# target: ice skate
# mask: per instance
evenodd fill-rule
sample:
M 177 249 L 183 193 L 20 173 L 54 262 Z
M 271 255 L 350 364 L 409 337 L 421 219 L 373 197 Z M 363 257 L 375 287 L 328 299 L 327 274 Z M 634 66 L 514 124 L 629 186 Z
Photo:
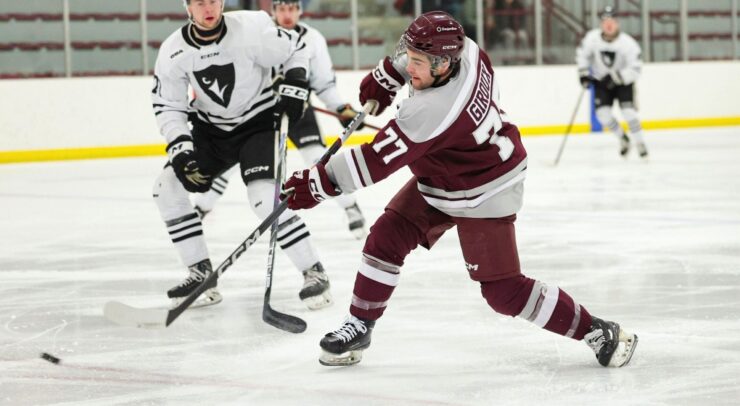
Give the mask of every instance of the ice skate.
M 355 238 L 359 240 L 364 238 L 367 234 L 365 227 L 365 219 L 361 211 L 356 203 L 345 209 L 349 225 L 349 231 L 353 234 Z
M 212 267 L 210 260 L 206 259 L 189 267 L 189 276 L 180 284 L 170 289 L 167 293 L 168 297 L 172 299 L 172 307 L 177 306 L 209 276 L 212 272 Z M 217 304 L 222 301 L 222 297 L 215 285 L 208 289 L 194 302 L 189 306 L 193 308 L 208 306 Z
M 626 157 L 630 149 L 630 141 L 627 135 L 623 134 L 620 138 L 620 154 L 622 157 Z
M 308 269 L 303 271 L 304 280 L 304 284 L 299 294 L 300 299 L 304 302 L 309 309 L 316 310 L 331 305 L 333 301 L 330 291 L 330 283 L 328 278 L 321 263 L 317 262 L 315 265 Z
M 639 142 L 636 144 L 636 148 L 640 157 L 643 158 L 647 158 L 648 156 L 648 152 L 645 144 L 641 142 Z
M 375 322 L 363 320 L 350 315 L 339 329 L 332 332 L 328 333 L 321 339 L 320 344 L 322 351 L 319 361 L 322 365 L 331 366 L 346 366 L 355 364 L 360 362 L 362 358 L 362 352 L 370 346 L 371 340 L 371 335 Z
M 605 367 L 621 367 L 628 364 L 636 347 L 639 338 L 634 334 L 626 333 L 616 322 L 602 320 L 593 316 L 591 326 L 589 332 L 584 336 L 584 340 L 594 352 L 599 363 Z

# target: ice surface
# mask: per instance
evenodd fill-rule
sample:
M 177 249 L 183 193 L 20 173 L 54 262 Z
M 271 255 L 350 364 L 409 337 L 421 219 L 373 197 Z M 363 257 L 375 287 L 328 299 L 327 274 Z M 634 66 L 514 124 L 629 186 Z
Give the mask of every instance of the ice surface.
M 525 274 L 564 289 L 597 316 L 617 321 L 640 336 L 639 346 L 628 368 L 602 369 L 586 345 L 543 331 L 524 321 L 495 314 L 481 297 L 477 285 L 468 279 L 454 232 L 447 234 L 431 252 L 419 249 L 410 255 L 385 316 L 377 322 L 372 345 L 358 366 L 330 369 L 317 363 L 321 335 L 338 327 L 346 313 L 363 242 L 352 240 L 342 212 L 331 201 L 303 214 L 332 281 L 335 306 L 315 312 L 307 310 L 297 297 L 302 278 L 282 254 L 278 254 L 272 295 L 274 308 L 304 318 L 310 327 L 299 336 L 278 330 L 261 322 L 267 238 L 260 240 L 222 277 L 223 304 L 210 308 L 190 310 L 166 330 L 120 328 L 102 317 L 103 303 L 116 299 L 135 306 L 167 305 L 165 291 L 185 276 L 151 197 L 151 186 L 163 163 L 163 157 L 7 165 L 0 168 L 0 405 L 131 405 L 190 404 L 287 405 L 622 405 L 737 405 L 740 398 L 740 127 L 649 132 L 646 138 L 651 155 L 648 162 L 618 157 L 616 140 L 610 135 L 572 136 L 559 166 L 552 167 L 560 137 L 525 138 L 530 157 L 524 207 L 517 222 L 520 257 Z M 247 205 L 243 185 L 236 180 L 203 225 L 215 265 L 259 224 Z M 359 193 L 359 203 L 371 222 L 410 175 L 405 171 Z M 44 351 L 63 359 L 57 366 L 39 358 Z M 291 151 L 291 166 L 298 170 L 301 159 Z

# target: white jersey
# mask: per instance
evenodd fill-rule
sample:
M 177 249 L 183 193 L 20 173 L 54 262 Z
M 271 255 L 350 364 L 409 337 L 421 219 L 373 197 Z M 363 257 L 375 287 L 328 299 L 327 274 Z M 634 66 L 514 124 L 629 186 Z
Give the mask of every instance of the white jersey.
M 641 71 L 641 47 L 630 35 L 620 32 L 614 40 L 610 41 L 603 40 L 601 29 L 595 29 L 588 32 L 581 42 L 576 52 L 576 62 L 580 73 L 587 73 L 590 67 L 592 76 L 599 80 L 608 75 L 618 84 L 628 85 L 633 83 L 639 78 Z
M 301 37 L 302 42 L 306 44 L 306 52 L 309 58 L 309 87 L 321 100 L 329 109 L 334 110 L 345 104 L 337 90 L 335 73 L 325 37 L 319 31 L 304 23 L 298 23 L 294 29 Z M 285 70 L 283 66 L 279 66 L 278 69 L 279 74 L 283 75 Z
M 271 85 L 271 68 L 283 63 L 287 70 L 294 68 L 304 68 L 308 72 L 308 56 L 300 36 L 276 27 L 268 14 L 262 11 L 236 11 L 223 14 L 224 28 L 220 38 L 207 45 L 201 45 L 192 37 L 189 24 L 169 36 L 160 47 L 155 68 L 155 81 L 152 98 L 155 115 L 162 134 L 168 143 L 181 135 L 190 135 L 190 130 L 187 122 L 188 112 L 196 114 L 199 119 L 215 126 L 224 131 L 229 131 L 276 104 Z M 195 99 L 188 105 L 188 84 L 193 88 Z

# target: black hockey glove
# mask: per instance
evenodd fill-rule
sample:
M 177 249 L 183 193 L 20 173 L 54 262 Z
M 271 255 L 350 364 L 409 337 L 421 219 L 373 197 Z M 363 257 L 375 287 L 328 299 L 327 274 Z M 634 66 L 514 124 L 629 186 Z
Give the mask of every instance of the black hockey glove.
M 181 135 L 167 146 L 167 151 L 171 165 L 178 179 L 187 191 L 193 193 L 205 193 L 211 188 L 211 176 L 203 173 L 200 168 L 193 146 L 192 137 L 185 135 Z
M 587 74 L 585 75 L 581 75 L 579 79 L 582 87 L 584 88 L 588 88 L 591 84 L 596 82 L 596 80 L 591 76 Z
M 306 107 L 306 103 L 309 95 L 308 84 L 306 77 L 306 71 L 302 68 L 294 68 L 285 73 L 285 78 L 278 86 L 278 100 L 275 109 L 276 124 L 280 122 L 280 118 L 284 113 L 288 116 L 291 128 L 302 117 Z
M 354 110 L 350 104 L 346 104 L 337 108 L 336 111 L 338 114 L 338 119 L 345 129 L 357 115 L 359 113 L 355 110 Z M 364 127 L 364 123 L 360 123 L 360 125 L 355 129 L 359 130 Z

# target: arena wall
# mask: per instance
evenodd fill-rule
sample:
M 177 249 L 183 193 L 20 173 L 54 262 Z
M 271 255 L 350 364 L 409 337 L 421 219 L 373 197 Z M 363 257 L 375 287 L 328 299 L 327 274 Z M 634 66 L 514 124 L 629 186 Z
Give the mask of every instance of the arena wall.
M 150 93 L 152 82 L 151 77 L 102 77 L 94 78 L 0 80 L 0 163 L 52 160 L 154 155 L 163 154 L 163 140 L 159 134 L 151 108 Z M 650 130 L 703 126 L 740 125 L 740 62 L 692 62 L 688 63 L 655 63 L 645 65 L 643 75 L 638 84 L 637 101 L 645 129 Z M 503 67 L 495 69 L 501 90 L 501 101 L 503 108 L 526 136 L 562 134 L 567 126 L 580 91 L 575 66 Z M 341 93 L 358 108 L 357 91 L 359 83 L 366 72 L 346 72 L 336 73 Z M 591 133 L 590 97 L 584 97 L 575 120 L 574 133 Z M 319 113 L 320 124 L 328 137 L 339 135 L 341 128 L 335 118 Z M 371 117 L 366 121 L 381 126 L 391 117 L 395 108 L 390 108 L 381 117 Z M 365 142 L 374 135 L 366 129 L 351 137 L 351 143 Z

